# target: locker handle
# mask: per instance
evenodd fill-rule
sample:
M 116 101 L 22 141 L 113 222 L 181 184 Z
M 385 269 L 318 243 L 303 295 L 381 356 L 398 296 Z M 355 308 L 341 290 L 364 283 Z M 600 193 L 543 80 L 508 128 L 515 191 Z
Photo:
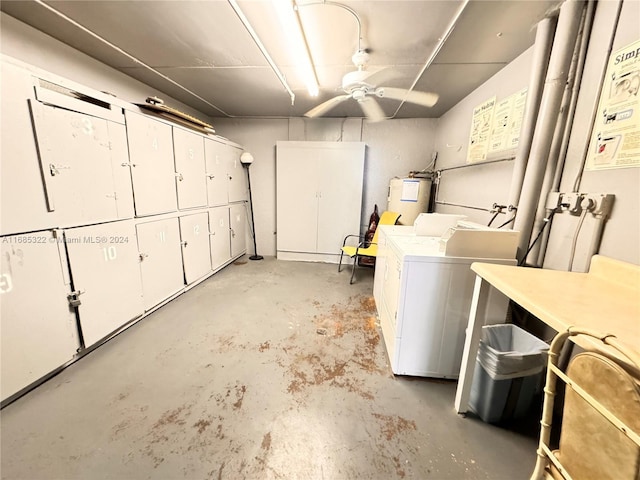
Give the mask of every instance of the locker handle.
M 176 171 L 175 175 L 178 180 L 179 181 L 183 181 L 184 178 L 182 174 L 177 172 Z
M 142 261 L 149 256 L 148 254 L 144 253 L 140 253 L 139 256 L 140 260 Z
M 206 176 L 210 179 L 216 178 L 215 177 L 215 175 L 212 175 L 210 174 Z
M 235 232 L 232 227 L 231 229 L 230 227 L 230 230 L 232 237 L 235 237 Z
M 210 237 L 211 236 L 215 236 L 216 234 L 216 232 L 209 232 Z
M 58 165 L 50 164 L 49 167 L 50 172 L 51 176 L 54 176 L 60 174 L 60 170 L 67 169 L 71 169 L 71 166 L 67 165 Z
M 82 290 L 76 290 L 78 291 L 74 291 L 67 295 L 67 299 L 71 307 L 77 307 L 81 305 L 81 301 L 79 297 L 86 291 Z
M 187 241 L 184 241 L 180 242 L 183 247 L 187 247 L 188 243 Z
M 127 166 L 131 167 L 135 167 L 138 165 L 134 163 L 130 163 L 125 162 L 121 163 L 122 168 L 123 167 L 127 167 Z

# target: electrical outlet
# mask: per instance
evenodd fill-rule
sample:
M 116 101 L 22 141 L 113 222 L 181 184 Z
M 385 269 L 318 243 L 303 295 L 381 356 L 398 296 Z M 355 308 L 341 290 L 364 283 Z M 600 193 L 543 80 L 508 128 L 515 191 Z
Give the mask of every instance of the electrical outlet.
M 580 214 L 582 209 L 581 204 L 584 195 L 576 192 L 567 193 L 561 194 L 562 202 L 563 204 L 567 204 L 569 212 L 573 214 Z
M 548 210 L 556 210 L 557 208 L 561 206 L 562 201 L 562 197 L 560 193 L 558 192 L 549 192 L 546 203 L 545 208 Z
M 613 194 L 590 194 L 586 197 L 592 199 L 595 206 L 592 213 L 597 216 L 604 216 L 606 217 L 610 215 L 614 201 L 615 195 Z

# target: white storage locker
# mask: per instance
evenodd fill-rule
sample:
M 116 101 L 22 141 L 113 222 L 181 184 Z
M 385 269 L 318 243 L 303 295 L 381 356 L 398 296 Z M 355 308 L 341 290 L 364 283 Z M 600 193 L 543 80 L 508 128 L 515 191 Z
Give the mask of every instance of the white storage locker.
M 130 220 L 69 229 L 64 232 L 73 282 L 74 292 L 79 292 L 78 298 L 80 302 L 77 308 L 85 347 L 89 347 L 128 322 L 144 313 L 139 257 L 134 222 Z
M 0 109 L 3 119 L 0 123 L 0 148 L 0 234 L 9 234 L 27 231 L 33 231 L 57 226 L 64 223 L 60 210 L 50 211 L 48 208 L 33 130 L 29 101 L 34 99 L 33 77 L 26 70 L 2 61 L 1 77 Z
M 133 190 L 131 170 L 128 153 L 126 130 L 126 125 L 110 122 L 106 125 L 108 126 L 112 159 L 113 175 L 116 208 L 117 210 L 117 219 L 132 219 L 135 215 Z
M 208 213 L 205 212 L 196 214 L 183 216 L 179 217 L 180 230 L 185 280 L 188 285 L 201 278 L 210 272 L 212 268 L 210 259 L 209 226 Z
M 248 187 L 245 169 L 240 160 L 242 149 L 229 145 L 225 145 L 229 182 L 229 189 L 228 198 L 229 203 L 244 201 L 248 200 Z
M 207 205 L 207 190 L 205 172 L 204 139 L 201 135 L 179 128 L 173 127 L 173 136 L 176 183 L 178 202 L 178 209 L 185 209 L 199 207 L 203 207 Z
M 80 345 L 77 329 L 75 313 L 69 306 L 67 297 L 70 293 L 69 278 L 66 256 L 61 231 L 43 231 L 28 234 L 0 237 L 0 286 L 1 364 L 0 383 L 3 400 L 72 359 Z
M 137 216 L 142 216 L 170 212 L 177 210 L 177 202 L 173 153 L 172 126 L 144 115 L 126 110 L 125 113 L 127 137 L 135 202 L 135 211 Z
M 231 248 L 229 218 L 229 207 L 226 206 L 213 208 L 208 210 L 209 218 L 209 224 L 210 232 L 209 232 L 211 256 L 211 265 L 213 270 L 216 270 L 231 259 Z
M 136 224 L 136 228 L 142 278 L 144 310 L 149 310 L 182 289 L 184 285 L 184 277 L 180 241 L 179 227 L 177 217 Z
M 227 169 L 229 158 L 225 153 L 227 146 L 220 142 L 210 139 L 205 138 L 204 142 L 206 166 L 207 192 L 208 206 L 215 206 L 226 205 L 229 200 L 229 182 Z
M 246 203 L 238 203 L 229 206 L 231 245 L 231 257 L 234 258 L 243 254 L 246 252 L 246 227 L 247 223 L 246 208 Z
M 47 203 L 49 211 L 60 211 L 63 217 L 62 226 L 74 225 L 114 220 L 131 215 L 131 208 L 127 204 L 133 200 L 130 184 L 125 180 L 128 175 L 128 157 L 125 148 L 125 130 L 117 123 L 81 113 L 31 101 L 31 106 Z

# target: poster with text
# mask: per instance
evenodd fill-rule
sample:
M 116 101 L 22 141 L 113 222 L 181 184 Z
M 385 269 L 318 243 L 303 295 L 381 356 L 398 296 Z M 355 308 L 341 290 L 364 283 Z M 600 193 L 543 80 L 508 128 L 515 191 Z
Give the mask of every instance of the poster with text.
M 487 154 L 489 147 L 490 135 L 492 126 L 494 109 L 496 102 L 496 96 L 486 101 L 474 108 L 472 120 L 470 138 L 467 153 L 467 163 L 473 163 L 482 161 L 486 159 Z
M 498 102 L 495 107 L 489 144 L 488 153 L 492 153 L 516 148 L 518 145 L 521 127 L 523 119 L 526 100 L 527 89 L 524 89 Z
M 586 170 L 592 170 L 640 166 L 640 99 L 639 95 L 640 81 L 640 40 L 613 53 L 609 60 L 601 93 L 588 152 Z

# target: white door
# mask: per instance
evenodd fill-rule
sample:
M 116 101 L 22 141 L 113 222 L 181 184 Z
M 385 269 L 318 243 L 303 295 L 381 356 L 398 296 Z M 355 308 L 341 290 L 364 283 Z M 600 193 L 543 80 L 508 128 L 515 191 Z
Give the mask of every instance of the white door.
M 226 205 L 229 200 L 229 183 L 227 171 L 227 157 L 225 157 L 225 145 L 219 142 L 205 138 L 204 142 L 206 166 L 207 192 L 208 206 L 212 206 Z
M 173 211 L 177 210 L 177 202 L 175 182 L 175 172 L 171 126 L 140 114 L 127 111 L 125 113 L 128 143 L 135 200 L 135 210 L 137 216 L 142 216 Z
M 51 231 L 0 237 L 0 326 L 1 360 L 0 385 L 3 399 L 5 399 L 73 358 L 80 345 L 77 331 L 75 313 L 69 307 L 67 296 L 70 292 L 67 263 L 61 231 L 57 231 L 57 239 Z
M 173 127 L 173 133 L 174 151 L 176 178 L 176 184 L 178 200 L 178 209 L 184 209 L 207 206 L 207 192 L 205 172 L 204 141 L 203 137 L 194 133 L 178 128 Z
M 318 210 L 317 167 L 317 157 L 316 152 L 307 150 L 301 153 L 299 149 L 293 148 L 278 142 L 276 171 L 277 179 L 277 251 L 306 252 L 316 252 L 317 242 L 317 214 Z
M 229 145 L 225 145 L 227 159 L 227 164 L 229 183 L 229 203 L 242 201 L 246 201 L 248 198 L 248 190 L 247 185 L 246 170 L 240 161 L 240 157 L 242 153 L 241 149 Z
M 80 291 L 78 311 L 85 347 L 91 346 L 129 321 L 144 313 L 140 267 L 136 238 L 136 233 L 133 221 L 121 221 L 65 230 L 65 241 L 67 248 L 73 281 L 74 291 Z
M 318 174 L 318 192 L 319 198 L 317 224 L 317 253 L 335 254 L 339 252 L 343 241 L 346 235 L 359 234 L 360 230 L 364 167 L 364 143 L 344 143 L 337 145 L 333 144 L 319 150 L 317 176 Z
M 141 267 L 144 305 L 146 310 L 150 309 L 176 293 L 184 287 L 184 278 L 180 242 L 180 234 L 177 218 L 170 218 L 136 225 L 138 249 L 141 260 Z
M 209 225 L 208 214 L 205 212 L 197 214 L 184 216 L 179 218 L 181 239 L 182 239 L 182 254 L 185 278 L 188 285 L 201 278 L 211 271 L 209 235 Z
M 33 102 L 33 116 L 37 139 L 42 172 L 50 210 L 60 211 L 65 220 L 63 224 L 75 224 L 92 223 L 118 219 L 118 214 L 111 156 L 109 131 L 106 120 L 75 112 Z M 119 159 L 121 163 L 129 162 L 126 156 Z
M 246 252 L 246 225 L 247 219 L 245 203 L 241 203 L 237 204 L 229 205 L 231 243 L 231 254 L 232 258 L 240 255 Z
M 211 255 L 211 265 L 213 270 L 215 270 L 230 260 L 231 256 L 230 231 L 229 222 L 229 207 L 220 207 L 209 209 L 209 222 L 210 234 L 209 232 Z

